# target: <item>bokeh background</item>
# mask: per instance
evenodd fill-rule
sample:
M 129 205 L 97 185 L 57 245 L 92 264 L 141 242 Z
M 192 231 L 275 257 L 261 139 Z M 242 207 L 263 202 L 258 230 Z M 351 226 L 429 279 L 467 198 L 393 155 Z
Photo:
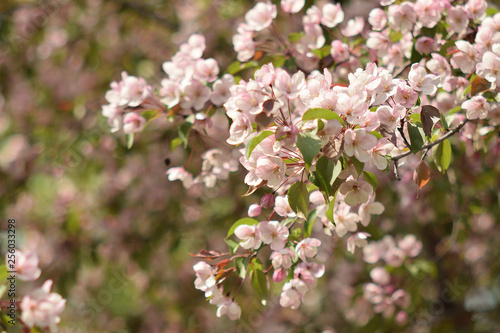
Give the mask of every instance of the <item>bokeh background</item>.
M 100 109 L 110 82 L 119 79 L 122 70 L 157 85 L 162 78 L 161 64 L 172 56 L 191 33 L 203 33 L 207 40 L 206 58 L 215 57 L 223 70 L 235 57 L 231 43 L 233 30 L 254 2 L 247 0 L 179 1 L 65 0 L 24 1 L 2 0 L 0 4 L 0 201 L 1 231 L 5 230 L 8 218 L 16 218 L 19 248 L 39 253 L 42 276 L 35 282 L 17 284 L 22 295 L 48 279 L 54 280 L 54 290 L 68 300 L 60 326 L 62 332 L 326 332 L 498 332 L 500 313 L 499 209 L 500 149 L 498 137 L 474 138 L 475 128 L 468 128 L 471 137 L 454 137 L 454 159 L 448 175 L 441 175 L 433 166 L 431 182 L 416 196 L 416 187 L 412 182 L 412 172 L 419 160 L 408 159 L 406 167 L 400 170 L 403 180 L 399 183 L 389 174 L 381 176 L 377 197 L 386 207 L 385 215 L 374 217 L 368 230 L 376 240 L 387 234 L 396 235 L 415 234 L 425 245 L 414 275 L 396 271 L 414 301 L 406 326 L 398 326 L 393 320 L 371 315 L 369 309 L 355 308 L 353 297 L 362 293 L 361 284 L 369 281 L 369 269 L 361 260 L 361 253 L 346 254 L 344 241 L 325 238 L 325 250 L 320 256 L 327 266 L 327 272 L 316 289 L 297 312 L 278 307 L 279 288 L 274 288 L 265 307 L 248 286 L 243 287 L 238 300 L 244 311 L 239 322 L 216 318 L 215 310 L 194 287 L 192 265 L 197 261 L 189 255 L 204 249 L 226 250 L 223 238 L 233 222 L 246 214 L 246 207 L 259 199 L 240 197 L 247 190 L 241 180 L 245 173 L 239 171 L 210 191 L 199 187 L 185 191 L 179 182 L 168 182 L 164 160 L 169 157 L 171 165 L 181 165 L 188 156 L 180 149 L 169 151 L 169 140 L 177 134 L 174 125 L 162 120 L 156 121 L 137 137 L 133 149 L 127 149 L 123 133 L 111 133 Z M 343 2 L 348 17 L 369 12 L 374 1 Z

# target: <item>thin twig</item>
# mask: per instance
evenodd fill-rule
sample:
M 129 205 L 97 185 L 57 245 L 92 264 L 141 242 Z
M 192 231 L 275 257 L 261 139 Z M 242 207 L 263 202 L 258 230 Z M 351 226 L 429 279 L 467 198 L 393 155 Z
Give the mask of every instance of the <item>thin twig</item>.
M 425 144 L 427 145 L 422 146 L 422 150 L 431 148 L 436 145 L 442 142 L 460 131 L 465 125 L 469 120 L 470 119 L 466 119 L 465 121 L 444 135 L 442 137 L 431 143 Z M 410 150 L 406 152 L 396 156 L 394 156 L 390 159 L 396 162 L 400 159 L 405 157 L 411 154 L 413 152 Z

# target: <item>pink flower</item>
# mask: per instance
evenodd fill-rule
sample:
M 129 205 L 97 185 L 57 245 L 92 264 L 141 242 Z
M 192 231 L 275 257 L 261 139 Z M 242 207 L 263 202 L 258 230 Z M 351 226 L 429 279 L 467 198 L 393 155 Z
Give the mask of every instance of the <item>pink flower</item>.
M 255 54 L 255 44 L 252 37 L 252 31 L 247 30 L 248 26 L 244 24 L 240 24 L 237 30 L 239 32 L 233 36 L 232 41 L 234 49 L 237 53 L 237 59 L 242 62 L 250 60 Z
M 377 284 L 381 286 L 389 285 L 390 281 L 390 274 L 382 267 L 374 267 L 370 272 L 370 276 L 373 281 Z
M 27 281 L 32 281 L 36 280 L 40 276 L 41 272 L 40 268 L 38 268 L 39 260 L 38 256 L 36 252 L 32 251 L 23 252 L 19 250 L 15 250 L 15 268 L 9 270 L 17 270 L 17 277 L 22 280 Z M 6 257 L 8 261 L 9 253 L 7 253 Z M 9 267 L 9 264 L 6 265 Z
M 260 247 L 262 242 L 260 231 L 257 225 L 240 225 L 235 229 L 234 233 L 240 240 L 241 238 L 240 246 L 245 249 L 249 249 L 251 248 L 256 249 Z
M 293 99 L 298 97 L 301 91 L 306 87 L 306 83 L 304 73 L 300 70 L 291 77 L 286 71 L 282 70 L 277 74 L 275 82 L 276 89 L 289 99 Z
M 462 34 L 466 29 L 469 23 L 469 20 L 466 15 L 466 11 L 460 6 L 455 6 L 457 7 L 452 7 L 448 9 L 447 10 L 447 14 L 446 21 L 450 26 L 450 27 L 454 32 L 458 34 Z
M 384 10 L 383 10 L 379 8 L 375 8 L 371 10 L 371 11 L 368 18 L 368 22 L 372 25 L 373 29 L 374 30 L 378 31 L 382 30 L 386 27 L 387 21 L 387 17 Z
M 259 229 L 261 233 L 261 237 L 264 244 L 270 244 L 271 249 L 276 251 L 283 249 L 285 245 L 288 240 L 289 232 L 288 227 L 280 225 L 279 221 L 266 221 L 259 223 Z
M 378 304 L 382 302 L 384 297 L 384 292 L 382 288 L 382 287 L 377 284 L 373 283 L 368 283 L 364 285 L 364 292 L 363 297 L 371 303 L 374 304 Z
M 178 104 L 180 100 L 181 92 L 179 84 L 175 80 L 167 79 L 163 79 L 161 82 L 161 87 L 159 91 L 160 96 L 162 97 L 161 102 L 171 108 Z
M 355 36 L 359 34 L 363 31 L 364 27 L 364 20 L 363 18 L 358 16 L 354 18 L 347 21 L 347 25 L 341 30 L 341 32 L 344 36 L 351 37 Z
M 411 30 L 416 22 L 417 17 L 413 7 L 414 5 L 408 1 L 404 1 L 399 5 L 391 5 L 389 8 L 389 25 L 392 29 L 404 32 Z
M 462 103 L 461 107 L 466 110 L 467 118 L 472 120 L 475 119 L 485 119 L 490 111 L 490 106 L 486 99 L 482 96 L 475 96 L 468 100 Z
M 212 82 L 216 80 L 219 73 L 219 69 L 217 61 L 212 58 L 207 59 L 198 59 L 195 63 L 195 73 L 198 79 L 209 82 Z
M 275 200 L 275 207 L 274 209 L 277 214 L 283 217 L 295 217 L 296 215 L 291 208 L 289 204 L 287 196 L 277 196 Z
M 180 52 L 192 59 L 196 59 L 201 58 L 206 47 L 205 40 L 204 36 L 201 34 L 194 34 L 189 37 L 189 38 L 187 43 L 181 44 L 180 48 Z
M 401 289 L 395 290 L 391 297 L 392 301 L 397 305 L 403 308 L 407 308 L 410 303 L 410 297 L 407 292 Z
M 379 215 L 383 213 L 385 209 L 385 207 L 379 202 L 374 202 L 374 197 L 372 196 L 368 202 L 364 204 L 360 205 L 358 213 L 360 217 L 361 221 L 361 224 L 365 227 L 369 225 L 371 219 L 371 215 Z
M 60 321 L 60 315 L 65 307 L 66 300 L 62 298 L 59 294 L 50 292 L 52 284 L 52 280 L 47 280 L 42 286 L 24 297 L 20 305 L 22 313 L 21 317 L 25 324 L 29 327 L 37 326 L 49 328 L 52 332 L 57 330 L 56 326 Z
M 293 251 L 289 248 L 284 248 L 277 251 L 275 251 L 271 254 L 270 258 L 274 269 L 278 269 L 280 268 L 287 269 L 291 267 L 293 263 L 293 262 L 296 258 L 296 255 L 294 251 Z
M 181 101 L 181 105 L 184 109 L 188 109 L 193 108 L 198 111 L 204 108 L 206 102 L 210 99 L 211 92 L 210 88 L 209 88 L 204 85 L 199 81 L 195 79 L 190 79 L 187 83 L 183 90 L 184 96 L 183 100 Z
M 350 206 L 355 206 L 359 204 L 368 202 L 370 196 L 373 192 L 372 188 L 366 181 L 355 180 L 351 178 L 346 181 L 340 186 L 339 191 L 341 194 L 345 195 L 345 203 Z
M 263 156 L 258 158 L 255 172 L 256 176 L 263 180 L 266 180 L 269 187 L 274 188 L 279 186 L 283 182 L 286 170 L 286 165 L 280 157 L 272 156 Z
M 466 41 L 460 40 L 455 42 L 456 46 L 460 52 L 454 53 L 450 61 L 451 65 L 455 68 L 460 68 L 461 71 L 465 73 L 471 73 L 475 69 L 476 61 L 477 51 L 473 45 Z
M 394 97 L 395 98 L 395 102 L 401 105 L 406 108 L 410 108 L 414 106 L 418 98 L 418 93 L 415 91 L 409 86 L 404 82 L 401 82 L 397 87 L 396 93 Z
M 215 273 L 211 265 L 207 264 L 206 262 L 200 261 L 192 267 L 195 272 L 197 277 L 194 283 L 196 289 L 203 291 L 207 291 L 215 286 L 217 282 L 214 273 Z
M 311 258 L 315 256 L 317 253 L 317 247 L 321 246 L 321 241 L 315 238 L 306 238 L 298 243 L 296 246 L 295 251 L 302 261 L 307 262 L 307 258 Z
M 234 85 L 234 77 L 230 74 L 225 74 L 222 78 L 215 81 L 213 85 L 213 91 L 210 99 L 213 104 L 220 106 L 226 102 L 230 96 L 230 87 Z
M 466 12 L 468 17 L 471 19 L 478 19 L 482 18 L 485 14 L 486 10 L 488 6 L 487 2 L 483 0 L 468 0 L 464 8 Z
M 370 157 L 368 150 L 374 147 L 377 143 L 377 138 L 363 129 L 357 129 L 353 130 L 349 129 L 345 132 L 344 141 L 344 150 L 348 156 L 355 156 L 359 161 L 364 162 L 369 161 Z
M 365 232 L 358 232 L 349 237 L 347 241 L 347 250 L 352 253 L 354 254 L 355 252 L 355 248 L 357 247 L 364 248 L 367 244 L 367 238 L 371 235 Z
M 292 309 L 296 309 L 300 306 L 302 297 L 301 294 L 294 289 L 289 289 L 285 290 L 281 293 L 279 302 L 282 307 L 289 307 Z
M 397 267 L 401 266 L 406 256 L 404 252 L 400 249 L 397 247 L 390 247 L 385 254 L 384 259 L 388 265 L 395 267 Z
M 252 30 L 256 31 L 260 31 L 265 29 L 270 26 L 273 20 L 277 15 L 277 10 L 276 5 L 271 4 L 269 1 L 265 3 L 261 2 L 257 3 L 254 7 L 247 12 L 245 16 L 245 20 L 248 25 Z
M 284 12 L 292 14 L 298 13 L 303 7 L 305 3 L 305 0 L 281 0 L 281 6 Z
M 335 62 L 338 63 L 345 61 L 349 59 L 350 53 L 349 47 L 347 44 L 343 43 L 339 40 L 333 40 L 331 44 L 331 54 Z
M 123 121 L 123 129 L 126 134 L 130 134 L 142 131 L 146 123 L 146 119 L 138 114 L 134 112 L 129 112 L 124 116 Z
M 231 299 L 226 297 L 223 302 L 222 302 L 218 304 L 218 308 L 216 314 L 219 318 L 223 316 L 223 315 L 227 315 L 228 318 L 232 320 L 238 320 L 241 316 L 241 309 L 238 304 Z
M 406 114 L 406 108 L 400 105 L 396 105 L 395 107 L 384 105 L 377 108 L 377 112 L 380 123 L 390 132 L 392 132 L 398 127 L 400 119 L 402 119 Z
M 419 0 L 414 4 L 414 9 L 418 17 L 418 21 L 424 26 L 430 28 L 434 27 L 441 19 L 441 13 L 444 9 L 442 4 L 438 1 L 432 0 Z
M 323 6 L 322 11 L 321 24 L 322 24 L 330 28 L 332 28 L 344 21 L 344 13 L 339 3 L 337 4 L 328 3 Z
M 415 47 L 416 51 L 423 55 L 424 54 L 429 54 L 437 50 L 437 46 L 436 42 L 433 38 L 427 37 L 424 36 L 417 39 L 415 43 Z
M 340 238 L 346 235 L 348 231 L 353 232 L 357 231 L 357 223 L 360 220 L 358 214 L 350 212 L 350 207 L 345 203 L 340 203 L 334 211 L 335 231 Z
M 248 210 L 248 216 L 251 217 L 255 217 L 259 216 L 262 212 L 260 205 L 256 204 L 251 204 Z
M 492 52 L 488 51 L 483 54 L 482 62 L 476 65 L 477 76 L 484 78 L 488 81 L 494 83 L 492 82 L 500 81 L 500 56 Z
M 184 188 L 190 188 L 193 183 L 193 178 L 192 174 L 187 171 L 182 167 L 174 167 L 169 169 L 166 173 L 169 181 L 180 180 L 182 181 Z
M 233 121 L 229 130 L 230 137 L 227 140 L 227 142 L 232 145 L 237 145 L 243 143 L 248 136 L 252 133 L 253 129 L 251 120 L 245 116 L 241 112 L 235 111 L 227 111 L 227 114 Z
M 437 86 L 439 83 L 439 78 L 435 75 L 431 74 L 427 74 L 425 68 L 417 63 L 412 65 L 408 77 L 410 85 L 414 90 L 419 91 L 426 95 L 433 95 L 437 90 Z
M 418 241 L 416 237 L 414 235 L 410 234 L 411 235 L 406 235 L 404 238 L 399 241 L 398 242 L 398 247 L 405 252 L 405 254 L 409 257 L 416 257 L 421 252 L 422 248 L 422 242 Z

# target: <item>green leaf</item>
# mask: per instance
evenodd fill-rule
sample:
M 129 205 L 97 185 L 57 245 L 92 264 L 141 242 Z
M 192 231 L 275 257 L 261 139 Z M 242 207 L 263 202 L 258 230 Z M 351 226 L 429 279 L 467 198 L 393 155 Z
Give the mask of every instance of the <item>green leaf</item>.
M 288 36 L 289 41 L 292 43 L 293 43 L 297 42 L 301 40 L 304 34 L 303 32 L 297 32 L 293 33 L 290 33 Z
M 0 285 L 0 298 L 4 297 L 3 296 L 3 295 L 7 289 L 7 286 L 5 285 Z
M 243 279 L 245 279 L 247 271 L 247 269 L 246 267 L 248 262 L 245 258 L 241 257 L 239 257 L 235 259 L 235 266 L 237 270 L 239 276 Z M 245 262 L 246 260 L 247 262 Z
M 363 174 L 364 180 L 370 184 L 374 191 L 378 186 L 378 180 L 376 176 L 372 173 L 367 171 L 363 171 Z
M 190 122 L 184 122 L 179 128 L 178 133 L 179 137 L 182 141 L 184 145 L 184 148 L 187 148 L 188 144 L 188 140 L 190 131 L 193 126 L 194 125 Z
M 450 140 L 445 140 L 438 145 L 434 152 L 434 157 L 435 163 L 437 167 L 440 172 L 445 173 L 449 166 L 451 161 L 452 154 L 451 145 L 449 141 Z
M 306 220 L 304 224 L 304 233 L 305 237 L 310 237 L 312 233 L 312 231 L 314 227 L 315 221 L 316 223 L 317 217 L 316 210 L 312 210 L 308 215 Z
M 156 110 L 146 110 L 141 112 L 141 116 L 145 118 L 148 122 L 153 120 L 159 117 L 160 113 Z
M 267 278 L 263 271 L 262 272 L 262 268 L 257 268 L 257 267 L 251 271 L 251 275 L 250 277 L 251 281 L 251 285 L 256 292 L 262 296 L 267 296 L 268 294 L 268 283 Z
M 377 138 L 378 139 L 384 138 L 383 137 L 383 135 L 377 131 L 371 131 L 373 132 L 368 132 Z
M 324 155 L 317 160 L 316 166 L 316 170 L 310 174 L 309 180 L 315 185 L 329 198 L 331 194 L 331 190 L 333 183 L 340 173 L 342 169 L 342 165 L 340 161 L 335 162 L 333 159 L 327 159 Z
M 297 142 L 297 146 L 302 154 L 307 168 L 310 166 L 312 161 L 318 154 L 322 147 L 321 140 L 317 137 L 311 134 L 307 133 L 303 133 L 298 135 Z
M 244 218 L 237 220 L 231 227 L 228 232 L 226 238 L 230 237 L 234 232 L 237 226 L 238 227 L 240 225 L 255 225 L 259 223 L 257 220 L 250 218 Z
M 489 16 L 494 16 L 497 12 L 498 14 L 498 9 L 491 7 L 490 7 L 486 9 L 486 15 Z
M 300 217 L 306 218 L 309 204 L 309 195 L 306 184 L 303 182 L 296 182 L 289 188 L 288 193 L 288 198 L 289 204 L 293 211 Z
M 328 206 L 328 208 L 326 214 L 327 218 L 332 222 L 335 224 L 334 218 L 333 215 L 334 212 L 333 212 L 335 204 L 335 198 L 338 190 L 341 185 L 341 184 L 346 180 L 337 178 L 334 183 L 332 187 L 333 198 L 331 200 Z
M 133 132 L 132 134 L 128 134 L 126 135 L 127 141 L 127 148 L 130 149 L 131 149 L 134 143 L 134 135 L 135 135 Z
M 245 152 L 247 159 L 248 159 L 253 151 L 257 146 L 259 144 L 266 138 L 273 134 L 273 131 L 267 130 L 265 130 L 251 140 L 248 144 L 246 148 L 246 154 Z
M 364 163 L 357 160 L 354 156 L 350 156 L 352 157 L 349 157 L 357 172 L 359 179 L 359 177 L 363 172 L 364 167 Z
M 424 139 L 425 135 L 421 127 L 408 122 L 407 124 L 408 126 L 408 131 L 410 138 L 410 147 L 413 154 L 416 154 L 421 149 L 424 144 Z
M 416 49 L 415 47 L 416 41 L 413 45 L 411 53 L 411 55 L 410 61 L 413 65 L 415 63 L 419 63 L 420 61 L 423 57 Z
M 230 249 L 230 254 L 232 255 L 236 252 L 239 247 L 239 242 L 237 242 L 231 239 L 227 239 L 227 238 L 224 240 L 229 247 Z
M 244 63 L 242 63 L 238 61 L 235 61 L 229 65 L 226 70 L 226 72 L 233 75 L 239 72 L 249 68 L 256 67 L 258 66 L 258 62 L 256 61 L 251 61 Z M 239 81 L 234 81 L 237 82 Z
M 341 124 L 343 126 L 344 126 L 344 122 L 340 116 L 336 113 L 330 110 L 323 108 L 315 108 L 309 110 L 305 112 L 302 118 L 303 121 L 308 121 L 316 119 L 334 120 L 334 119 L 338 120 Z
M 183 144 L 183 142 L 181 138 L 177 137 L 178 138 L 174 138 L 170 143 L 170 149 L 171 153 L 173 151 L 179 146 Z
M 460 106 L 458 106 L 448 111 L 447 115 L 451 115 L 458 112 L 462 110 L 462 107 Z
M 7 273 L 8 271 L 7 266 L 5 264 L 1 264 L 3 265 L 0 265 L 0 280 L 3 281 L 4 281 L 6 277 L 7 278 L 9 274 Z
M 448 125 L 448 121 L 447 123 L 446 117 L 445 115 L 441 113 L 440 115 L 442 126 L 443 124 L 443 130 L 446 131 L 447 131 L 449 127 Z

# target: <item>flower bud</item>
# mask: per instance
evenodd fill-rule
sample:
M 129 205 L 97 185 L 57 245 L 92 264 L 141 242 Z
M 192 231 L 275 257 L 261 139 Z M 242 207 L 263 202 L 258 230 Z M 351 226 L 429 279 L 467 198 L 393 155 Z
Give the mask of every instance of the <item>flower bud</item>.
M 267 209 L 274 207 L 275 201 L 274 196 L 271 194 L 267 194 L 262 197 L 260 205 L 262 208 Z
M 257 204 L 253 204 L 249 207 L 248 212 L 248 216 L 251 217 L 255 217 L 259 216 L 262 212 L 261 206 Z
M 286 276 L 287 275 L 285 270 L 281 268 L 276 270 L 275 270 L 273 274 L 273 282 L 278 283 L 284 280 Z

